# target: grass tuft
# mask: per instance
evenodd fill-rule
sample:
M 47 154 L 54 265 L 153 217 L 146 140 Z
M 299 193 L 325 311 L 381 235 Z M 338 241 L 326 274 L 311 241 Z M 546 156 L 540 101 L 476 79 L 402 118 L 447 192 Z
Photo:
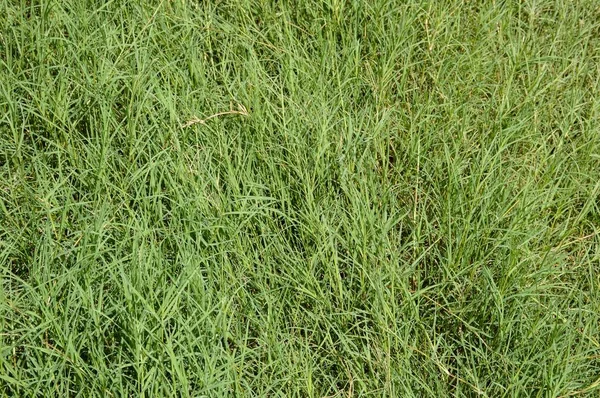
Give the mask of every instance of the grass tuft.
M 4 396 L 90 396 L 182 397 L 223 396 L 346 397 L 534 396 L 539 397 L 596 396 L 600 388 L 600 10 L 596 1 L 525 0 L 520 2 L 432 1 L 160 1 L 0 0 L 0 393 Z

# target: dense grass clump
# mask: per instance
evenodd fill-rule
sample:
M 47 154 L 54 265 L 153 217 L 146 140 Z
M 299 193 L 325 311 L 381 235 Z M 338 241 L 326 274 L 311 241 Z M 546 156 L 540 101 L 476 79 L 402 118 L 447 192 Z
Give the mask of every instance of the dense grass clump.
M 245 396 L 289 397 L 598 396 L 600 383 L 600 9 L 596 0 L 450 1 L 189 1 L 0 0 L 0 393 L 6 396 L 184 397 Z

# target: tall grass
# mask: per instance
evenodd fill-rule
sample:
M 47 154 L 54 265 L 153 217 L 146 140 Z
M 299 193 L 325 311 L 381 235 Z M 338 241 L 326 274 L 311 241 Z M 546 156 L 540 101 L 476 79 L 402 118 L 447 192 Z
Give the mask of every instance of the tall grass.
M 279 396 L 284 397 L 596 396 L 600 387 L 600 9 L 594 0 L 454 1 L 163 1 L 0 0 L 0 392 L 6 396 L 123 396 L 148 397 Z

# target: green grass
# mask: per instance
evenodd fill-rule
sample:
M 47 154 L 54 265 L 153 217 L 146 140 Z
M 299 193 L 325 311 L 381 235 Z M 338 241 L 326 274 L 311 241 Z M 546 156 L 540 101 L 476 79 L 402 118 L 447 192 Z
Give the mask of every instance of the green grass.
M 600 389 L 600 10 L 596 0 L 450 1 L 189 1 L 0 0 L 0 392 L 3 396 L 164 397 L 264 396 L 269 397 L 543 397 L 598 396 Z

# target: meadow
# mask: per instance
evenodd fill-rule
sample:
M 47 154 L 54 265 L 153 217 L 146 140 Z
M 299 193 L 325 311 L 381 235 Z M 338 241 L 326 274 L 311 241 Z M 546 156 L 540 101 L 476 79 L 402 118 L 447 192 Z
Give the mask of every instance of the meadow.
M 178 0 L 0 0 L 0 395 L 10 397 L 580 397 L 600 395 L 600 7 L 596 0 L 447 0 L 204 1 Z

